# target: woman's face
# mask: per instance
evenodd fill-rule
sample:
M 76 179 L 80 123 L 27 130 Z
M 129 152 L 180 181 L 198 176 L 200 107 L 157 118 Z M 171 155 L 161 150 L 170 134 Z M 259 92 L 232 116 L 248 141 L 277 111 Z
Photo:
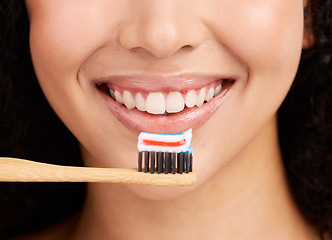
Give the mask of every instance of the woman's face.
M 193 127 L 194 164 L 200 182 L 204 182 L 234 159 L 275 115 L 293 80 L 301 53 L 303 30 L 303 0 L 169 0 L 165 1 L 109 0 L 90 1 L 84 0 L 61 1 L 55 0 L 26 0 L 31 23 L 30 42 L 32 59 L 41 87 L 55 111 L 80 142 L 86 165 L 105 167 L 137 167 L 137 138 L 139 132 L 178 133 Z M 203 103 L 204 98 L 210 101 Z

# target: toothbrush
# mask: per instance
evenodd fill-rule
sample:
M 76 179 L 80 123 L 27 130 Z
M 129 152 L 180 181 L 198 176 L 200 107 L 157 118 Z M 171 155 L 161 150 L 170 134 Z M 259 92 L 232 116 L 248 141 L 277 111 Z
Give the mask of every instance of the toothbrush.
M 0 182 L 105 182 L 147 185 L 166 186 L 184 186 L 193 185 L 196 181 L 196 173 L 192 172 L 192 149 L 187 146 L 182 147 L 185 151 L 170 153 L 171 148 L 175 151 L 172 145 L 165 153 L 157 153 L 157 162 L 161 162 L 162 156 L 173 155 L 170 162 L 174 164 L 176 159 L 178 163 L 178 172 L 180 173 L 181 169 L 185 169 L 186 174 L 155 174 L 146 173 L 146 168 L 142 173 L 142 165 L 135 169 L 123 168 L 106 168 L 84 167 L 61 166 L 57 165 L 43 163 L 27 160 L 15 158 L 0 157 Z M 151 142 L 144 142 L 150 144 L 141 144 L 139 141 L 138 146 L 142 147 L 139 155 L 143 154 L 144 148 L 147 160 L 148 145 L 150 145 L 152 151 L 155 149 L 161 150 L 161 147 L 156 145 L 151 147 Z M 186 136 L 183 132 L 176 137 L 186 140 L 190 147 L 191 133 L 191 129 Z M 168 163 L 168 157 L 166 157 L 164 172 L 159 170 L 162 165 L 158 165 L 157 171 L 166 173 L 170 172 Z M 150 138 L 145 138 L 145 132 L 139 140 Z M 177 169 L 173 166 L 171 169 L 173 173 Z M 160 138 L 167 138 L 167 135 L 162 137 Z M 166 149 L 164 145 L 162 149 Z M 153 154 L 148 155 L 153 157 Z M 174 139 L 175 137 L 170 136 Z

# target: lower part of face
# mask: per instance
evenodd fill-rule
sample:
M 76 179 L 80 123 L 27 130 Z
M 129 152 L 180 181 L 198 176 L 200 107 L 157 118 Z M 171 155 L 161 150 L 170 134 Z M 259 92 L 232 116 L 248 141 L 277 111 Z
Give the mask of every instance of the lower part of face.
M 80 142 L 86 165 L 102 167 L 137 167 L 137 138 L 139 132 L 178 133 L 193 127 L 194 166 L 202 183 L 218 172 L 240 154 L 274 115 L 288 91 L 296 72 L 301 51 L 303 23 L 303 0 L 250 0 L 246 1 L 228 0 L 196 0 L 192 1 L 176 0 L 164 1 L 108 0 L 92 1 L 82 0 L 62 1 L 26 0 L 31 25 L 30 38 L 31 54 L 38 79 L 47 99 L 58 115 Z M 198 100 L 201 91 L 211 92 L 207 99 Z M 169 94 L 178 99 L 167 103 Z M 194 94 L 186 100 L 188 93 Z M 147 190 L 146 195 L 153 194 Z M 135 191 L 135 185 L 130 188 Z

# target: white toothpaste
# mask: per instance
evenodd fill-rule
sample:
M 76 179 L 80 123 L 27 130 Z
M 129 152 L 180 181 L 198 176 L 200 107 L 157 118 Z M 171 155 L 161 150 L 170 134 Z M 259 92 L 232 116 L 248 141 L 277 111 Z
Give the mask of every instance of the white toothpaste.
M 172 152 L 176 153 L 183 152 L 192 152 L 191 146 L 192 132 L 192 128 L 184 132 L 176 134 L 163 134 L 151 133 L 143 132 L 139 134 L 138 143 L 137 147 L 139 152 L 145 152 L 143 151 L 154 152 Z

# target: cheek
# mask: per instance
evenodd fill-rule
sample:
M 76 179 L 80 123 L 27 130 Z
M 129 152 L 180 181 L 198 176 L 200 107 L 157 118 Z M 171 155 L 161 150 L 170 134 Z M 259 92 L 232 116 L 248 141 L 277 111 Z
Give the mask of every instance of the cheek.
M 111 7 L 118 1 L 101 1 L 100 5 L 92 1 L 83 0 L 57 1 L 32 0 L 27 2 L 27 6 L 30 17 L 30 45 L 32 58 L 35 70 L 40 84 L 48 100 L 54 109 L 63 120 L 70 119 L 67 117 L 80 110 L 76 107 L 85 104 L 85 99 L 82 93 L 83 88 L 87 87 L 85 82 L 80 82 L 77 76 L 83 62 L 94 52 L 112 37 L 112 33 L 118 24 L 123 7 L 119 4 L 119 8 Z M 107 12 L 103 9 L 111 9 Z M 110 11 L 114 8 L 114 12 Z
M 88 36 L 82 31 L 82 25 L 84 29 L 88 29 L 89 25 L 84 26 L 84 21 L 80 20 L 77 24 L 77 18 L 70 16 L 74 16 L 78 14 L 84 14 L 84 10 L 70 11 L 72 7 L 68 6 L 60 10 L 60 6 L 53 5 L 54 8 L 50 8 L 44 9 L 45 5 L 41 4 L 38 8 L 33 11 L 31 15 L 30 34 L 30 42 L 32 55 L 36 66 L 37 71 L 46 70 L 53 75 L 59 74 L 59 72 L 68 72 L 74 70 L 82 57 L 87 54 L 87 48 L 83 45 L 92 40 L 86 37 Z M 80 39 L 85 39 L 88 41 L 77 41 Z
M 114 34 L 114 30 L 119 23 L 122 10 L 124 7 L 119 4 L 115 8 L 116 1 L 101 1 L 100 5 L 90 1 L 83 0 L 61 1 L 52 1 L 34 0 L 31 4 L 27 4 L 30 16 L 30 41 L 31 51 L 37 73 L 50 76 L 76 75 L 82 63 L 97 49 L 105 44 L 111 39 Z M 110 11 L 103 10 L 108 8 Z
M 224 116 L 223 110 L 219 111 L 212 117 L 210 122 L 219 132 L 212 141 L 204 140 L 214 145 L 208 148 L 217 149 L 219 155 L 227 159 L 232 159 L 234 153 L 240 152 L 256 135 L 260 130 L 275 114 L 287 93 L 296 73 L 301 53 L 303 28 L 303 11 L 302 0 L 249 0 L 245 1 L 228 1 L 230 4 L 221 5 L 211 12 L 210 17 L 205 19 L 213 31 L 218 42 L 226 47 L 246 65 L 248 70 L 248 79 L 237 97 L 238 101 L 231 106 L 223 105 L 229 109 L 228 116 Z M 229 144 L 225 139 L 225 148 L 218 147 L 218 135 L 222 136 L 229 132 L 228 138 L 237 144 Z M 215 0 L 215 2 L 228 2 Z
M 275 7 L 273 11 L 263 11 L 265 7 L 264 6 L 262 11 L 256 10 L 249 11 L 247 25 L 247 31 L 243 31 L 248 37 L 244 38 L 246 43 L 242 42 L 240 44 L 244 47 L 243 52 L 246 53 L 243 58 L 250 62 L 255 70 L 264 73 L 267 69 L 272 75 L 276 74 L 292 72 L 294 75 L 298 64 L 302 45 L 303 27 L 303 17 L 300 4 L 295 4 L 295 1 L 288 1 L 291 3 L 283 5 L 286 7 L 279 6 Z M 283 1 L 275 1 L 279 3 Z
M 218 21 L 221 23 L 215 31 L 218 35 L 219 42 L 223 43 L 241 59 L 248 66 L 248 81 L 244 92 L 241 97 L 242 101 L 241 112 L 250 117 L 246 119 L 254 123 L 259 115 L 262 115 L 262 119 L 275 113 L 286 95 L 296 73 L 301 53 L 303 30 L 303 9 L 302 0 L 250 0 L 248 1 L 237 1 L 228 5 L 224 15 L 220 15 Z M 252 109 L 259 109 L 258 114 L 249 114 Z M 236 11 L 237 15 L 233 15 Z
M 250 71 L 259 71 L 263 73 L 268 71 L 272 74 L 276 73 L 294 71 L 298 63 L 299 57 L 299 53 L 301 52 L 303 28 L 303 7 L 302 0 L 249 0 L 247 1 L 234 1 L 219 7 L 223 10 L 215 10 L 214 22 L 219 24 L 211 24 L 214 28 L 214 32 L 220 42 L 226 46 L 248 65 Z
M 76 0 L 66 1 L 56 1 L 32 0 L 27 2 L 27 5 L 30 17 L 30 42 L 31 54 L 35 70 L 40 84 L 46 97 L 55 111 L 66 125 L 77 137 L 86 136 L 87 132 L 91 131 L 91 125 L 86 116 L 85 108 L 95 109 L 94 103 L 86 92 L 86 83 L 80 82 L 77 75 L 81 65 L 92 53 L 106 41 L 107 33 L 101 32 L 101 28 L 113 29 L 111 24 L 102 20 L 105 17 L 100 9 L 105 8 L 99 4 L 93 4 L 93 1 Z

